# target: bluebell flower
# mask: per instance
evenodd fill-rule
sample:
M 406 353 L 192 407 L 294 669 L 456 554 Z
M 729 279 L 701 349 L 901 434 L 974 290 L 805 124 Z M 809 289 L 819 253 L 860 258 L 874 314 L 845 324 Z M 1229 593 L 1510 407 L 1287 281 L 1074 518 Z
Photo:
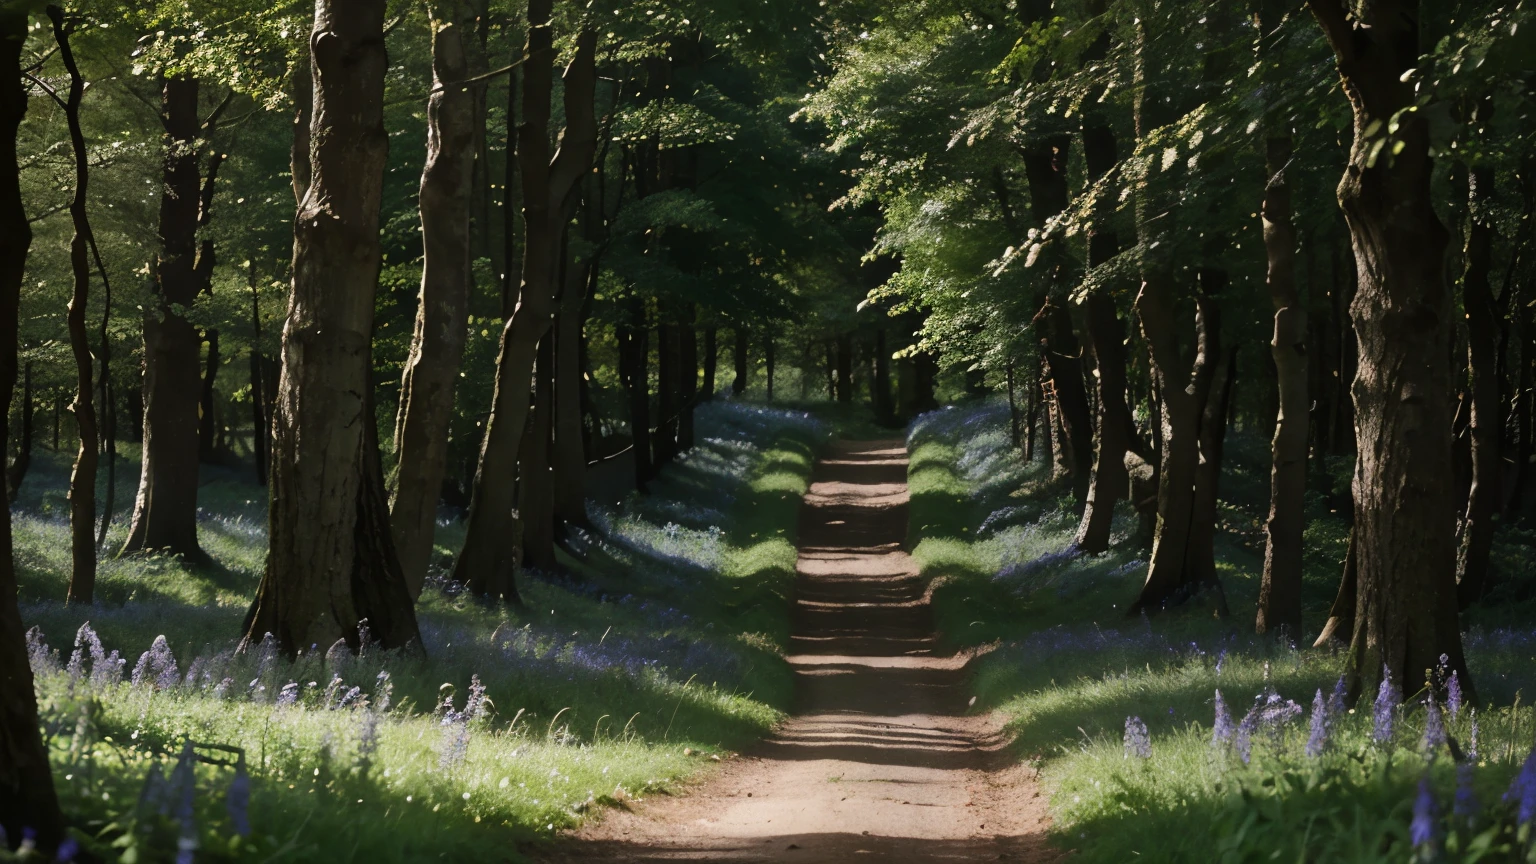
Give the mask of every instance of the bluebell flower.
M 1331 716 L 1321 689 L 1317 689 L 1312 708 L 1309 736 L 1305 749 L 1305 754 L 1309 757 L 1316 758 L 1324 752 L 1327 746 L 1331 723 Z
M 1479 723 L 1477 718 L 1476 709 L 1472 709 L 1471 716 L 1471 724 L 1467 757 L 1468 761 L 1474 762 L 1478 761 L 1479 741 Z
M 1342 674 L 1338 679 L 1332 693 L 1329 698 L 1328 705 L 1329 712 L 1335 716 L 1344 714 L 1346 710 L 1347 688 L 1345 678 Z
M 1428 772 L 1420 780 L 1413 810 L 1413 817 L 1410 829 L 1410 838 L 1415 849 L 1422 849 L 1433 845 L 1438 840 L 1439 826 L 1439 808 L 1433 794 Z
M 1454 815 L 1460 819 L 1464 819 L 1469 826 L 1480 810 L 1480 803 L 1477 798 L 1473 785 L 1474 765 L 1469 762 L 1462 762 L 1456 766 L 1456 777 L 1457 783 L 1453 808 Z
M 1453 721 L 1457 718 L 1462 707 L 1464 696 L 1458 673 L 1452 672 L 1446 683 L 1446 707 Z
M 1503 797 L 1504 801 L 1515 804 L 1517 808 L 1517 824 L 1524 825 L 1536 818 L 1536 750 L 1533 750 L 1524 762 L 1520 771 Z
M 1373 707 L 1373 740 L 1382 744 L 1391 738 L 1394 724 L 1394 712 L 1401 699 L 1400 692 L 1392 680 L 1390 669 L 1384 663 L 1383 676 Z
M 79 853 L 79 843 L 72 837 L 66 837 L 60 844 L 57 849 L 55 857 L 55 861 L 61 864 L 71 864 Z M 0 847 L 3 847 L 3 838 L 0 838 Z
M 1138 717 L 1133 716 L 1126 719 L 1123 743 L 1126 759 L 1133 756 L 1143 759 L 1148 759 L 1152 756 L 1150 738 L 1148 729 L 1143 721 Z
M 1215 693 L 1215 714 L 1213 726 L 1212 746 L 1230 745 L 1236 728 L 1219 688 Z
M 1426 722 L 1423 740 L 1423 746 L 1432 754 L 1447 743 L 1447 735 L 1441 710 L 1431 691 L 1426 704 Z
M 294 706 L 296 704 L 299 692 L 299 684 L 295 681 L 290 681 L 280 689 L 276 702 L 276 707 L 280 709 Z
M 158 635 L 153 642 L 150 649 L 142 654 L 132 674 L 132 685 L 152 684 L 157 689 L 165 690 L 173 688 L 181 681 L 176 662 L 164 635 Z

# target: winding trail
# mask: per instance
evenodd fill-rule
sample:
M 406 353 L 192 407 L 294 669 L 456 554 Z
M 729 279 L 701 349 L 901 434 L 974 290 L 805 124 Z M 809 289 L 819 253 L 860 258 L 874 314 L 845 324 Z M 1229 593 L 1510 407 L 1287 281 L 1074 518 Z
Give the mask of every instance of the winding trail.
M 790 660 L 798 676 L 798 712 L 768 740 L 679 797 L 654 796 L 630 811 L 613 812 L 558 843 L 555 860 L 810 862 L 928 862 L 970 860 L 1050 861 L 1061 854 L 1045 842 L 1046 802 L 1025 768 L 1009 764 L 995 720 L 966 713 L 965 656 L 938 656 L 927 586 L 902 546 L 908 523 L 907 453 L 900 441 L 837 442 L 817 464 L 802 508 L 794 630 Z

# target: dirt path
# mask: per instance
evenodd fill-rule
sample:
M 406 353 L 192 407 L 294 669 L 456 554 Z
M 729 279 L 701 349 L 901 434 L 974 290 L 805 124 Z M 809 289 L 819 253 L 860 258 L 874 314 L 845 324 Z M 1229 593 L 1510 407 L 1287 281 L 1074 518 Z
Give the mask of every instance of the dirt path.
M 616 812 L 564 839 L 552 860 L 804 862 L 1004 860 L 1038 862 L 1059 857 L 1045 842 L 1046 802 L 1022 768 L 1008 765 L 991 719 L 966 715 L 964 658 L 937 656 L 926 586 L 902 546 L 907 526 L 907 455 L 900 442 L 839 442 L 816 466 L 802 512 L 792 664 L 798 674 L 798 712 L 775 736 L 680 797 L 653 796 L 629 812 Z

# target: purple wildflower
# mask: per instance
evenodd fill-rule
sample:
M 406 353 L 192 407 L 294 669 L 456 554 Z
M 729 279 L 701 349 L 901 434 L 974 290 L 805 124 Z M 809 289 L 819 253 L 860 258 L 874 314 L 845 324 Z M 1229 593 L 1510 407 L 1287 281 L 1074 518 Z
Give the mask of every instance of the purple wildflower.
M 174 656 L 171 651 L 164 635 L 159 635 L 154 640 L 150 649 L 142 654 L 136 665 L 131 679 L 133 685 L 152 684 L 157 689 L 165 690 L 174 688 L 180 682 L 180 676 Z
M 33 626 L 26 632 L 26 640 L 29 664 L 34 675 L 38 676 L 56 671 L 58 667 L 57 652 L 52 651 L 46 643 L 43 633 L 39 627 Z
M 1329 713 L 1336 716 L 1344 714 L 1346 710 L 1347 687 L 1345 677 L 1341 675 L 1337 681 L 1328 702 Z
M 1332 720 L 1329 710 L 1321 689 L 1317 689 L 1312 708 L 1309 737 L 1305 749 L 1305 753 L 1308 757 L 1315 758 L 1321 755 L 1326 749 Z
M 56 852 L 55 861 L 61 864 L 69 864 L 74 861 L 79 852 L 79 843 L 72 837 L 66 837 L 60 844 Z
M 1284 699 L 1277 693 L 1270 691 L 1261 704 L 1254 706 L 1257 713 L 1255 720 L 1256 726 L 1263 727 L 1277 734 L 1280 727 L 1302 714 L 1304 709 L 1293 701 Z
M 106 661 L 106 654 L 98 636 L 86 621 L 81 625 L 75 637 L 74 648 L 66 668 L 72 682 L 79 682 L 85 675 L 85 659 L 89 657 L 93 671 L 99 669 Z
M 1480 805 L 1473 787 L 1474 766 L 1469 762 L 1462 762 L 1456 766 L 1456 777 L 1457 783 L 1453 807 L 1454 816 L 1463 819 L 1470 825 L 1480 809 Z
M 485 693 L 486 689 L 477 675 L 472 675 L 471 684 L 464 711 L 466 722 L 479 719 L 487 713 Z
M 358 747 L 358 766 L 361 772 L 366 774 L 370 768 L 378 747 L 379 713 L 369 706 L 364 712 L 359 734 Z
M 1434 796 L 1427 771 L 1419 782 L 1418 791 L 1413 808 L 1413 818 L 1410 828 L 1411 841 L 1416 850 L 1436 843 L 1439 827 L 1439 808 Z
M 1256 710 L 1250 710 L 1239 724 L 1233 739 L 1233 747 L 1243 764 L 1249 764 L 1252 750 L 1252 734 L 1255 730 L 1257 722 Z
M 237 765 L 235 774 L 226 794 L 226 809 L 236 834 L 243 837 L 249 836 L 251 830 L 248 811 L 251 793 L 251 778 L 247 772 L 243 758 Z
M 226 698 L 234 682 L 233 678 L 229 677 L 225 677 L 213 688 L 213 698 L 221 700 Z
M 1524 825 L 1536 818 L 1536 750 L 1533 750 L 1524 763 L 1520 771 L 1503 797 L 1504 801 L 1518 805 L 1517 824 Z
M 1452 672 L 1446 683 L 1446 706 L 1452 720 L 1456 720 L 1463 705 L 1463 692 L 1458 673 Z
M 469 716 L 466 712 L 454 711 L 452 695 L 447 695 L 441 705 L 442 749 L 440 756 L 440 767 L 446 770 L 451 769 L 462 763 L 466 757 L 470 736 L 468 725 Z
M 332 710 L 340 710 L 348 707 L 358 700 L 362 693 L 361 688 L 357 686 L 353 686 L 340 696 L 339 700 L 332 706 Z
M 1215 693 L 1215 713 L 1212 742 L 1213 746 L 1231 745 L 1235 729 L 1235 725 L 1219 688 Z
M 1129 758 L 1133 756 L 1143 759 L 1148 759 L 1152 756 L 1150 738 L 1148 729 L 1144 722 L 1138 717 L 1133 716 L 1126 719 L 1123 742 L 1125 758 Z
M 296 681 L 290 681 L 280 689 L 276 702 L 276 707 L 280 709 L 294 706 L 297 701 L 299 690 L 299 686 Z
M 1426 722 L 1423 740 L 1423 745 L 1425 749 L 1432 753 L 1447 744 L 1447 735 L 1442 712 L 1431 691 L 1426 706 Z
M 1214 669 L 1215 673 L 1219 676 L 1223 670 L 1224 663 L 1227 653 L 1226 649 L 1222 649 L 1219 653 Z
M 1471 725 L 1467 755 L 1468 762 L 1476 762 L 1478 758 L 1479 744 L 1479 725 L 1475 708 L 1471 711 Z
M 1383 677 L 1373 707 L 1373 740 L 1382 744 L 1391 738 L 1394 724 L 1394 712 L 1401 699 L 1400 692 L 1392 680 L 1389 667 L 1383 665 Z

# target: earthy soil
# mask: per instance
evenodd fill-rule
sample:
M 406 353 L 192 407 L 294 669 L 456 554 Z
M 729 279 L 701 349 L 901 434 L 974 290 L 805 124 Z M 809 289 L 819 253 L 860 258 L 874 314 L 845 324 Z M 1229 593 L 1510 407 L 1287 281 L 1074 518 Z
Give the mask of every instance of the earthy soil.
M 1051 861 L 1061 855 L 1043 836 L 1049 821 L 1045 800 L 1027 770 L 1007 759 L 996 719 L 967 712 L 965 657 L 938 655 L 926 584 L 902 546 L 907 527 L 907 455 L 900 442 L 839 442 L 816 466 L 802 512 L 792 663 L 798 675 L 797 712 L 773 737 L 678 795 L 650 797 L 629 810 L 612 812 L 560 840 L 544 853 L 549 861 L 927 862 L 969 860 Z

